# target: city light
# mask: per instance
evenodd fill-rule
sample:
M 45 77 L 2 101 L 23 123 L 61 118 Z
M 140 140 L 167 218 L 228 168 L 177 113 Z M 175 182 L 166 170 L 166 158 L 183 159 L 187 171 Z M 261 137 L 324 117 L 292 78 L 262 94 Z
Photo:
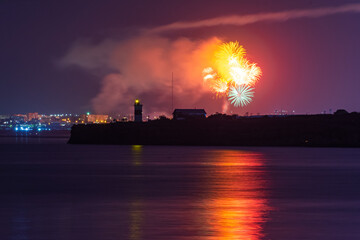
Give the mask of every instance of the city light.
M 89 123 L 106 123 L 111 122 L 111 118 L 107 115 L 102 115 L 90 114 L 90 112 L 83 114 L 48 114 L 50 115 L 43 114 L 39 114 L 35 112 L 31 113 L 23 114 L 2 115 L 2 119 L 0 119 L 0 130 L 12 131 L 14 132 L 21 133 L 32 134 L 36 135 L 43 131 L 70 131 L 73 124 L 82 123 L 86 124 Z

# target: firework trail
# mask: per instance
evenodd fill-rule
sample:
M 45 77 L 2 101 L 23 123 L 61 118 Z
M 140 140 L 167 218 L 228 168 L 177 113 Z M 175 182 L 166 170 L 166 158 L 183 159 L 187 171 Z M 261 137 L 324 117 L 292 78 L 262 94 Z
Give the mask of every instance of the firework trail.
M 215 50 L 214 57 L 213 66 L 205 68 L 203 71 L 203 79 L 208 88 L 218 96 L 227 95 L 229 100 L 235 107 L 244 106 L 251 102 L 254 94 L 253 87 L 262 75 L 262 72 L 256 63 L 250 63 L 248 59 L 245 58 L 246 53 L 245 49 L 237 42 L 221 43 L 216 51 Z

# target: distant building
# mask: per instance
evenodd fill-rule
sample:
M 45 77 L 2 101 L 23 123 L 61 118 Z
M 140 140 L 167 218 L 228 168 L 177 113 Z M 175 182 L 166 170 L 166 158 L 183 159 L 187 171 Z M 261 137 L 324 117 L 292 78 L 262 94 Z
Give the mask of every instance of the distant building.
M 128 118 L 125 116 L 123 117 L 122 117 L 121 121 L 124 122 L 128 122 Z
M 89 116 L 85 114 L 81 114 L 77 116 L 74 122 L 77 124 L 82 124 L 87 123 L 87 116 Z
M 90 123 L 106 123 L 108 119 L 108 115 L 102 115 L 88 114 L 87 117 L 87 122 Z
M 197 119 L 206 118 L 206 113 L 204 109 L 175 109 L 173 113 L 173 119 L 176 120 L 180 120 Z
M 142 122 L 142 105 L 138 99 L 136 99 L 134 105 L 134 119 L 135 117 L 134 121 L 137 122 Z
M 0 120 L 10 119 L 12 117 L 9 115 L 0 115 Z
M 22 123 L 26 122 L 27 118 L 27 116 L 23 114 L 15 114 L 11 116 L 11 120 L 15 121 L 13 122 L 16 123 Z
M 31 121 L 33 119 L 39 119 L 39 116 L 37 112 L 33 112 L 35 113 L 28 113 L 27 116 L 27 121 Z
M 336 115 L 346 115 L 349 113 L 345 110 L 343 109 L 339 109 L 333 114 Z

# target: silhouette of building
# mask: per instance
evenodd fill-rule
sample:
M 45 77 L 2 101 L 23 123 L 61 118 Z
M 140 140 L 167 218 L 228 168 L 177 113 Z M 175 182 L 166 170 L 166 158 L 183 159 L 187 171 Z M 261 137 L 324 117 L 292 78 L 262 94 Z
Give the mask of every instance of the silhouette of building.
M 343 109 L 339 109 L 333 114 L 336 115 L 346 115 L 349 113 L 345 110 Z
M 137 122 L 142 122 L 142 105 L 138 99 L 136 99 L 134 105 L 134 121 Z
M 176 120 L 182 120 L 195 119 L 199 119 L 206 118 L 206 113 L 204 109 L 175 109 L 173 113 L 173 119 Z

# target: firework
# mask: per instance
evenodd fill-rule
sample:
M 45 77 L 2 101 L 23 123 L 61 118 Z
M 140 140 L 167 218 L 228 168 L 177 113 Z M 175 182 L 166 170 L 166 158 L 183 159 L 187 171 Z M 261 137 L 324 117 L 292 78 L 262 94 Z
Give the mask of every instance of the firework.
M 228 88 L 228 82 L 226 81 L 220 76 L 210 67 L 203 69 L 203 79 L 205 84 L 207 84 L 207 85 L 211 91 L 217 94 L 218 97 L 219 95 L 227 92 Z
M 216 70 L 224 79 L 228 79 L 231 81 L 232 78 L 231 73 L 231 68 L 238 66 L 240 61 L 244 57 L 245 53 L 245 49 L 240 45 L 236 42 L 230 42 L 228 43 L 224 43 L 220 45 L 219 46 L 217 50 L 214 54 L 215 58 L 215 62 L 214 65 Z
M 217 52 L 215 53 L 217 60 L 218 61 L 223 62 L 224 60 L 229 61 L 230 65 L 232 62 L 240 60 L 245 54 L 246 52 L 244 48 L 237 42 L 228 42 L 230 43 L 225 43 L 220 45 Z
M 217 75 L 211 67 L 207 67 L 209 68 L 205 68 L 203 71 L 203 78 L 204 82 L 209 81 L 207 80 L 212 80 L 217 77 L 215 76 Z
M 224 95 L 228 95 L 229 99 L 236 107 L 240 106 L 244 106 L 248 104 L 253 96 L 254 85 L 260 78 L 262 74 L 260 67 L 258 67 L 256 63 L 251 63 L 245 58 L 246 50 L 237 42 L 222 43 L 215 52 L 214 55 L 214 62 L 212 67 L 208 67 L 203 70 L 203 76 L 204 82 L 212 92 L 213 92 L 217 95 L 223 94 Z
M 231 87 L 228 94 L 228 98 L 229 100 L 235 107 L 242 106 L 242 107 L 246 105 L 252 101 L 252 97 L 254 96 L 254 91 L 253 93 L 254 88 L 249 87 L 251 86 L 242 85 L 241 86 L 235 87 Z
M 222 81 L 221 79 L 219 80 L 213 81 L 212 86 L 213 91 L 219 95 L 220 94 L 226 93 L 228 90 L 228 85 L 226 81 Z
M 236 85 L 249 85 L 253 86 L 260 78 L 262 74 L 261 69 L 254 63 L 252 63 L 252 64 L 247 61 L 242 61 L 242 63 L 239 63 L 234 66 L 230 67 L 230 74 L 233 80 Z
M 252 64 L 247 63 L 247 72 L 248 80 L 246 84 L 248 85 L 252 85 L 252 86 L 259 80 L 262 75 L 262 71 L 261 71 L 260 67 L 257 66 L 256 63 L 252 63 Z

